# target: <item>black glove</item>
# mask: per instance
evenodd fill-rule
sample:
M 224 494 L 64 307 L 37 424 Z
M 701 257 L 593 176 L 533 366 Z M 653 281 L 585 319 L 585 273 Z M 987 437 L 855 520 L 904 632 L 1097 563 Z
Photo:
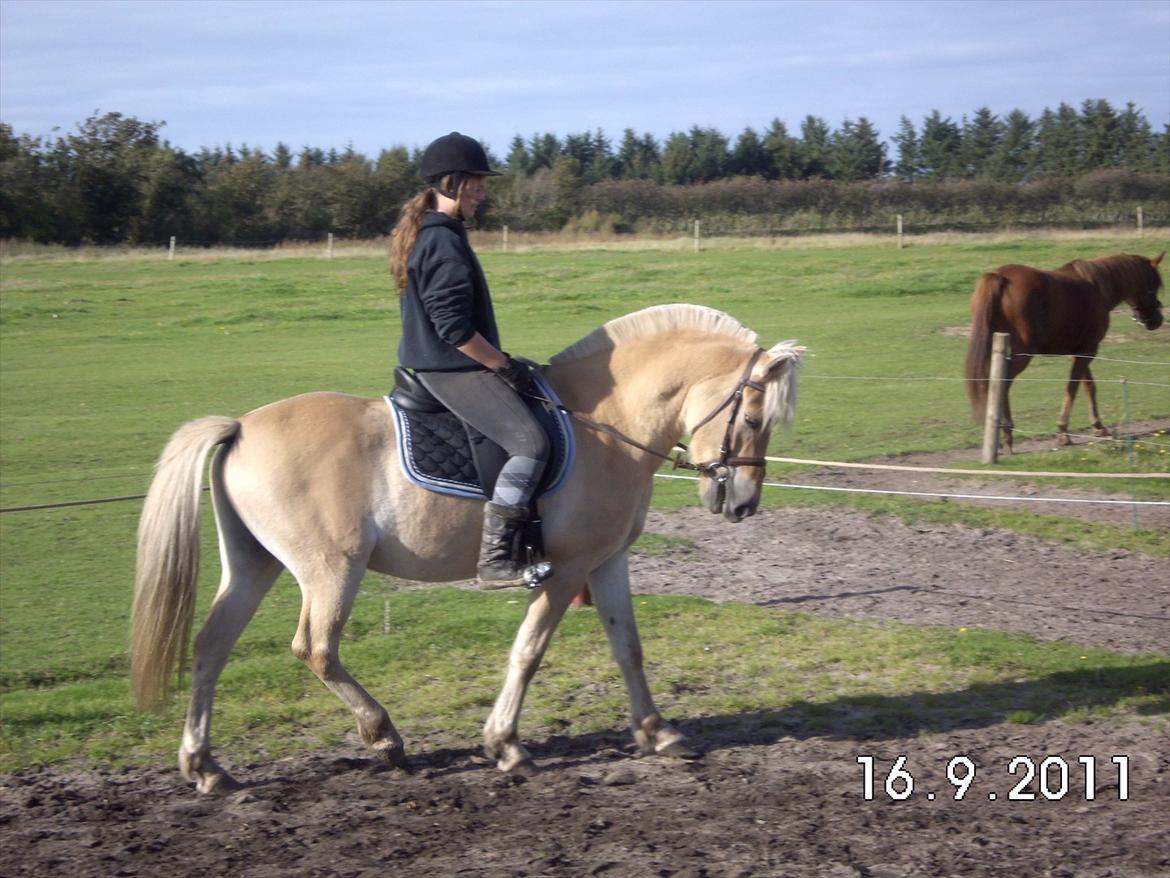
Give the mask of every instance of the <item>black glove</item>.
M 505 365 L 494 372 L 499 376 L 517 393 L 521 395 L 533 395 L 535 390 L 531 373 L 531 366 L 527 363 L 508 356 Z

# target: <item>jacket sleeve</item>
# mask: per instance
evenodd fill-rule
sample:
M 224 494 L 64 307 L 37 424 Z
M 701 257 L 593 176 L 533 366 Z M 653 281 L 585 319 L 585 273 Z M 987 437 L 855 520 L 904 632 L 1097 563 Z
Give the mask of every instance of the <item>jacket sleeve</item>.
M 443 255 L 427 259 L 420 267 L 419 297 L 438 337 L 456 348 L 470 340 L 476 331 L 472 320 L 474 287 L 472 269 L 463 260 Z

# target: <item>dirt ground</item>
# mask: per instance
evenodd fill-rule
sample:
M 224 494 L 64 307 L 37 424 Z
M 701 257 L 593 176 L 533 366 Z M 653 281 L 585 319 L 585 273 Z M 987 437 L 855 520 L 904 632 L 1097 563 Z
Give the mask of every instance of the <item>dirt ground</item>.
M 527 741 L 542 771 L 528 779 L 501 776 L 479 755 L 478 742 L 408 741 L 415 772 L 391 772 L 355 748 L 233 766 L 249 787 L 221 798 L 201 798 L 185 787 L 172 763 L 121 770 L 31 769 L 0 779 L 0 873 L 6 876 L 829 876 L 829 878 L 895 878 L 895 876 L 1170 876 L 1170 742 L 1164 715 L 1083 723 L 934 727 L 925 719 L 914 735 L 863 740 L 832 733 L 805 734 L 783 710 L 751 717 L 669 717 L 689 735 L 702 754 L 693 761 L 633 757 L 628 731 Z M 690 541 L 632 564 L 634 591 L 685 594 L 833 615 L 1029 632 L 1042 637 L 1131 651 L 1170 651 L 1170 570 L 1165 561 L 1127 552 L 1076 552 L 1000 530 L 908 525 L 841 509 L 770 509 L 735 527 L 696 509 L 651 517 L 647 530 Z M 1038 776 L 1019 790 L 1033 800 L 1013 800 L 1016 756 L 1038 767 L 1050 756 L 1068 765 L 1068 792 L 1060 793 L 1060 763 L 1052 760 L 1043 787 Z M 946 778 L 947 765 L 956 756 L 968 756 L 978 772 L 961 801 Z M 897 801 L 886 791 L 885 778 L 900 755 L 914 780 L 912 795 Z M 863 755 L 877 760 L 873 799 L 863 796 Z M 834 483 L 873 484 L 873 474 L 833 472 Z M 936 490 L 955 477 L 919 478 L 915 490 Z M 1146 526 L 1165 526 L 1166 509 Z

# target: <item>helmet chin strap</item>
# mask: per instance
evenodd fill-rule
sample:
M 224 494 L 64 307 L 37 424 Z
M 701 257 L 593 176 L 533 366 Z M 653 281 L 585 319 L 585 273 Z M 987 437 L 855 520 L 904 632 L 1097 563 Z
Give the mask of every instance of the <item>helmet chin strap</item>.
M 458 201 L 458 192 L 464 178 L 464 173 L 456 171 L 449 174 L 444 175 L 433 181 L 432 185 L 434 189 L 445 197 L 455 201 Z M 450 178 L 451 186 L 450 190 L 444 189 L 442 185 L 444 176 Z

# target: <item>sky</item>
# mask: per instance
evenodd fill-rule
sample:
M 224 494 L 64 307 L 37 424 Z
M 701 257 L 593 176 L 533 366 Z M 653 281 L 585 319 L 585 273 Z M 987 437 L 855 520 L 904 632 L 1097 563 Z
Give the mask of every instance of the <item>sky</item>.
M 917 126 L 934 109 L 957 122 L 984 105 L 1002 117 L 1017 108 L 1035 118 L 1045 109 L 1103 97 L 1120 110 L 1133 101 L 1157 132 L 1170 122 L 1170 0 L 945 0 L 674 0 L 504 0 L 500 2 L 328 0 L 0 0 L 0 118 L 18 133 L 42 137 L 70 133 L 93 112 L 114 112 L 164 124 L 162 137 L 187 151 L 216 146 L 353 148 L 371 157 L 392 146 L 419 148 L 452 129 L 473 135 L 503 159 L 514 137 L 602 130 L 616 144 L 626 128 L 659 138 L 697 125 L 716 128 L 733 141 L 748 125 L 761 132 L 777 117 L 796 135 L 806 115 L 820 116 L 833 128 L 865 116 L 888 141 L 905 115 Z

